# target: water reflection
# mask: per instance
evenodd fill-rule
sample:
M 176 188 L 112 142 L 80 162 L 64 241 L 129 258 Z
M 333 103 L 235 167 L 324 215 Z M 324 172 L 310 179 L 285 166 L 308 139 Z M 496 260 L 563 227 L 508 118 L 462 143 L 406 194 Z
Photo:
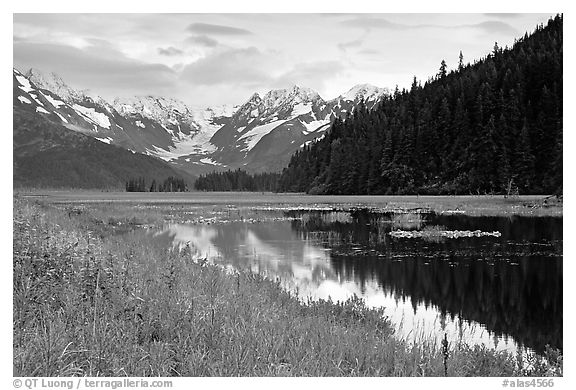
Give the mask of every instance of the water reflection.
M 369 306 L 384 306 L 387 314 L 396 326 L 400 335 L 408 339 L 441 338 L 445 331 L 453 342 L 461 340 L 471 343 L 482 343 L 498 349 L 516 350 L 518 343 L 540 352 L 547 345 L 562 348 L 562 218 L 515 218 L 448 216 L 413 214 L 377 214 L 361 209 L 350 213 L 318 211 L 312 212 L 290 211 L 283 213 L 293 220 L 251 224 L 239 222 L 208 225 L 171 224 L 155 235 L 157 240 L 165 240 L 167 245 L 190 245 L 196 258 L 207 258 L 216 263 L 254 271 L 274 279 L 279 278 L 286 288 L 298 291 L 300 295 L 326 299 L 343 300 L 355 294 L 364 298 Z M 419 230 L 429 227 L 464 230 L 499 231 L 502 237 L 488 237 L 417 239 L 392 238 L 388 233 L 394 229 Z

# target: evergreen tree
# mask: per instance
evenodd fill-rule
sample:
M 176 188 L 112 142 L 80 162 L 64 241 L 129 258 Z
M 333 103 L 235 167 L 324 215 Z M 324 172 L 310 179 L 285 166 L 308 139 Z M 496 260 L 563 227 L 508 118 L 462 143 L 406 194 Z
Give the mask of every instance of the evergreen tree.
M 442 78 L 446 77 L 447 71 L 447 65 L 444 59 L 443 61 L 442 59 L 441 64 L 439 69 L 438 78 Z

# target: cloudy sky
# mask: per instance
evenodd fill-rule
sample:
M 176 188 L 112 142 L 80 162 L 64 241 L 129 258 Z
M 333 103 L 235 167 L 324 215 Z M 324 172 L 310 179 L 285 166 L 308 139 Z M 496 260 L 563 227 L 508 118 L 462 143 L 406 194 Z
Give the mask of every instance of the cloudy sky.
M 33 66 L 44 72 L 56 72 L 74 88 L 87 89 L 109 100 L 115 97 L 151 94 L 178 98 L 189 104 L 200 106 L 219 104 L 240 104 L 255 92 L 264 93 L 270 89 L 283 88 L 296 84 L 316 89 L 326 100 L 342 94 L 356 84 L 367 83 L 382 87 L 408 87 L 414 76 L 423 81 L 436 72 L 443 58 L 451 69 L 456 66 L 460 49 L 466 62 L 475 60 L 489 53 L 496 42 L 501 46 L 512 45 L 515 39 L 549 18 L 552 14 L 13 14 L 13 44 L 14 66 L 23 71 Z

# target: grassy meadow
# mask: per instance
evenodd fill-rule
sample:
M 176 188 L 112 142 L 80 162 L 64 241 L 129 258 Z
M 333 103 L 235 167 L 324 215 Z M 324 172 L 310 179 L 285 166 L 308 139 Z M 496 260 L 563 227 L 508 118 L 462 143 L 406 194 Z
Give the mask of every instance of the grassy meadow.
M 351 299 L 344 303 L 305 301 L 280 288 L 279 283 L 248 272 L 239 272 L 192 260 L 189 251 L 158 247 L 136 234 L 117 234 L 162 222 L 162 216 L 119 203 L 102 207 L 58 207 L 41 201 L 15 196 L 13 228 L 13 376 L 481 376 L 562 376 L 562 354 L 551 349 L 543 356 L 528 353 L 516 355 L 464 344 L 448 344 L 424 339 L 409 343 L 396 337 L 382 310 L 368 309 L 360 299 Z
M 65 203 L 100 204 L 105 203 L 110 205 L 143 204 L 173 205 L 190 204 L 210 206 L 214 205 L 265 206 L 269 205 L 291 207 L 336 207 L 342 209 L 348 209 L 352 207 L 372 208 L 382 212 L 399 210 L 421 209 L 439 213 L 463 213 L 470 216 L 507 216 L 512 215 L 535 216 L 563 216 L 562 200 L 552 196 L 534 195 L 517 196 L 506 198 L 500 195 L 464 196 L 421 196 L 409 195 L 405 196 L 385 195 L 311 195 L 300 193 L 276 193 L 264 192 L 260 193 L 242 192 L 182 192 L 178 193 L 132 192 L 108 192 L 92 190 L 47 190 L 19 189 L 18 194 L 24 197 L 38 200 L 44 199 L 52 203 Z

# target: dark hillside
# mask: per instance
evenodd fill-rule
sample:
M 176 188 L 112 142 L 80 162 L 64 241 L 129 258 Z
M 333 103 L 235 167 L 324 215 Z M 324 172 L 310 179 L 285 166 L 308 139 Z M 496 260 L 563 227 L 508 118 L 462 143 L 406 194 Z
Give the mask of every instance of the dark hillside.
M 183 178 L 190 181 L 189 177 L 171 167 L 167 163 L 152 157 L 132 152 L 122 148 L 106 144 L 88 136 L 67 129 L 44 118 L 39 114 L 14 106 L 13 131 L 13 187 L 91 188 L 124 190 L 126 181 L 134 177 L 145 177 L 149 182 L 153 179 L 163 180 L 170 176 Z

